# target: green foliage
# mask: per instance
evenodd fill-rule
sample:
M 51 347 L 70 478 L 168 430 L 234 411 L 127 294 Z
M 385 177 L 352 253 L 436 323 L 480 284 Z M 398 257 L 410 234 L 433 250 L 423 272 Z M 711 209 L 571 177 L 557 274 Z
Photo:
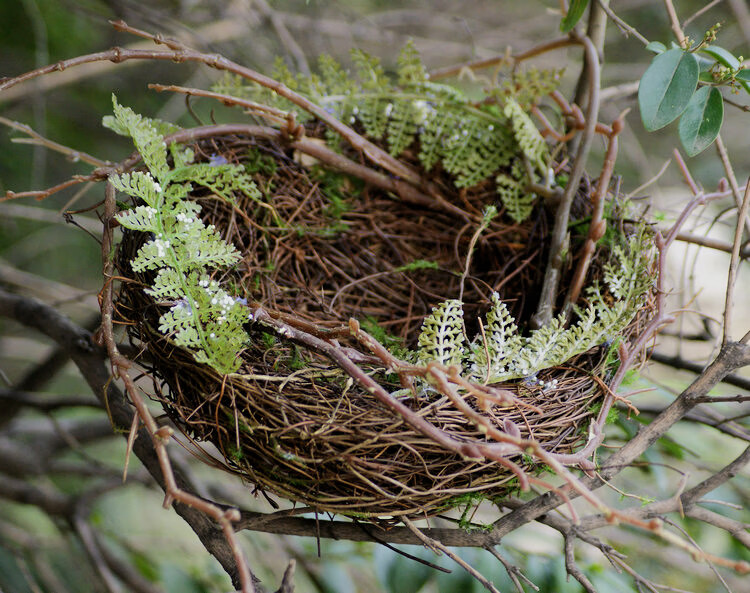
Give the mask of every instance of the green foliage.
M 679 138 L 688 155 L 695 156 L 711 145 L 718 135 L 724 119 L 723 98 L 717 86 L 725 86 L 738 93 L 741 88 L 750 94 L 750 75 L 743 65 L 743 60 L 720 46 L 711 45 L 721 25 L 717 24 L 706 32 L 702 41 L 693 47 L 688 39 L 684 48 L 675 46 L 670 49 L 660 42 L 650 42 L 645 49 L 657 53 L 640 81 L 638 98 L 643 124 L 648 131 L 654 131 L 667 125 L 679 117 Z
M 331 58 L 325 55 L 319 59 L 319 74 L 308 76 L 293 76 L 283 64 L 277 64 L 272 74 L 275 79 L 318 104 L 345 124 L 360 127 L 367 137 L 385 143 L 390 155 L 397 156 L 413 146 L 424 169 L 430 170 L 439 163 L 453 176 L 456 187 L 470 187 L 498 175 L 498 192 L 514 220 L 522 220 L 529 215 L 536 196 L 524 190 L 528 182 L 527 170 L 522 161 L 526 159 L 534 172 L 546 176 L 549 158 L 546 144 L 514 96 L 523 97 L 523 104 L 534 102 L 551 88 L 548 78 L 537 73 L 514 81 L 513 93 L 494 93 L 493 98 L 505 102 L 502 110 L 492 105 L 475 104 L 453 87 L 429 82 L 424 65 L 412 43 L 407 45 L 400 54 L 395 82 L 388 77 L 378 59 L 358 50 L 352 52 L 354 73 L 350 74 Z M 236 77 L 225 77 L 214 90 L 259 101 L 284 110 L 296 110 L 298 121 L 308 121 L 311 116 L 270 90 L 258 85 L 246 86 Z M 341 139 L 329 133 L 329 141 L 338 145 Z
M 723 119 L 723 99 L 719 90 L 715 87 L 704 86 L 698 89 L 691 98 L 679 122 L 678 128 L 680 140 L 688 155 L 693 156 L 697 155 L 714 142 L 719 133 Z
M 235 192 L 242 192 L 254 199 L 259 199 L 259 193 L 241 166 L 225 164 L 192 164 L 192 152 L 171 147 L 174 167 L 169 166 L 167 148 L 162 135 L 151 121 L 118 104 L 113 95 L 115 118 L 112 127 L 128 132 L 149 170 L 111 175 L 109 180 L 116 189 L 140 200 L 143 204 L 119 213 L 117 219 L 123 227 L 150 235 L 130 264 L 135 272 L 156 271 L 153 284 L 145 291 L 160 303 L 170 304 L 170 309 L 160 317 L 159 331 L 171 338 L 175 344 L 192 351 L 196 361 L 208 364 L 223 374 L 236 371 L 240 363 L 237 357 L 247 339 L 243 326 L 248 314 L 238 301 L 227 293 L 212 276 L 212 271 L 233 265 L 241 259 L 234 246 L 224 241 L 211 224 L 207 227 L 199 217 L 201 205 L 186 199 L 194 184 L 207 188 L 218 197 L 232 204 Z
M 367 315 L 361 322 L 361 327 L 381 344 L 384 346 L 395 356 L 403 358 L 407 356 L 408 352 L 405 346 L 402 338 L 393 335 L 387 332 L 387 330 L 380 325 L 375 317 Z
M 493 294 L 483 333 L 475 337 L 468 352 L 465 352 L 461 303 L 455 300 L 447 301 L 436 307 L 431 315 L 426 318 L 419 338 L 417 360 L 424 364 L 430 361 L 436 361 L 447 365 L 462 364 L 464 373 L 475 381 L 490 383 L 534 376 L 541 370 L 560 365 L 572 357 L 605 342 L 613 340 L 630 321 L 642 305 L 644 296 L 654 282 L 650 273 L 651 250 L 644 230 L 624 243 L 614 247 L 611 261 L 605 266 L 604 279 L 610 294 L 616 299 L 613 303 L 605 301 L 600 288 L 594 285 L 587 292 L 588 307 L 576 310 L 578 322 L 566 328 L 564 316 L 557 317 L 544 327 L 533 331 L 526 337 L 520 335 L 514 319 L 497 294 Z
M 685 110 L 698 82 L 699 70 L 698 61 L 694 55 L 675 48 L 667 51 L 656 56 L 640 81 L 638 99 L 643 123 L 647 130 L 652 131 L 658 130 L 675 120 Z
M 437 262 L 429 261 L 420 259 L 403 265 L 395 268 L 394 272 L 402 272 L 424 270 L 424 269 L 437 270 L 439 267 Z
M 567 33 L 572 30 L 582 17 L 588 4 L 588 0 L 571 0 L 567 13 L 561 21 L 560 29 L 563 33 Z
M 448 300 L 433 308 L 432 314 L 426 317 L 423 323 L 418 341 L 419 350 L 418 355 L 419 362 L 426 364 L 432 361 L 448 366 L 457 365 L 462 367 L 465 356 L 465 347 L 466 341 L 464 336 L 462 303 L 457 299 Z

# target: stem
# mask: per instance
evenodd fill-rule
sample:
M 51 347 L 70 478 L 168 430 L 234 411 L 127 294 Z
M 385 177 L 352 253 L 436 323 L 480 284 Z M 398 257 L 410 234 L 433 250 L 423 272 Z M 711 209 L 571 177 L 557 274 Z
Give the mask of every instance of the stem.
M 582 177 L 595 132 L 599 108 L 600 69 L 596 49 L 592 41 L 586 36 L 579 36 L 577 40 L 584 45 L 586 67 L 590 74 L 589 97 L 584 131 L 567 186 L 556 212 L 554 224 L 550 239 L 550 250 L 537 311 L 531 319 L 531 325 L 538 328 L 548 324 L 553 315 L 553 308 L 557 293 L 561 270 L 565 257 L 563 250 L 567 235 L 570 210 Z

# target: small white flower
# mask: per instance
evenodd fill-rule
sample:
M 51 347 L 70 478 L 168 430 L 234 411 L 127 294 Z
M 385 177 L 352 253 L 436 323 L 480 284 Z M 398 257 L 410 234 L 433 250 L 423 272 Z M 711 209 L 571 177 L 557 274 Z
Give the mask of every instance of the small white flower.
M 384 113 L 386 117 L 390 116 L 393 110 L 393 105 L 394 104 L 390 103 L 388 104 L 387 104 L 384 110 Z

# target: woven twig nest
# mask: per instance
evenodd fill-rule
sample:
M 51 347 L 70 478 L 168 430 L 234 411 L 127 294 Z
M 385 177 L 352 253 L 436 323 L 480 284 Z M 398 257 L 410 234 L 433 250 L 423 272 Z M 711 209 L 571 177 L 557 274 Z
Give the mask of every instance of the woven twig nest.
M 235 208 L 199 190 L 190 196 L 202 205 L 202 218 L 242 252 L 242 263 L 216 279 L 272 317 L 323 330 L 343 326 L 353 317 L 399 356 L 400 349 L 415 348 L 420 325 L 436 304 L 462 294 L 468 335 L 479 332 L 478 321 L 490 308 L 491 294 L 497 291 L 523 329 L 537 301 L 547 254 L 551 215 L 541 205 L 522 225 L 497 215 L 478 239 L 467 273 L 465 266 L 478 215 L 496 199 L 491 182 L 458 192 L 439 172 L 430 176 L 453 207 L 416 205 L 319 166 L 303 167 L 293 149 L 266 140 L 236 135 L 204 139 L 192 145 L 199 161 L 222 161 L 243 164 L 261 190 L 265 204 L 240 195 Z M 416 431 L 330 359 L 258 324 L 247 323 L 249 338 L 238 372 L 223 376 L 176 345 L 157 329 L 166 303 L 156 302 L 143 291 L 153 279 L 153 273 L 133 274 L 129 263 L 145 240 L 143 234 L 128 231 L 117 251 L 117 261 L 124 278 L 116 307 L 132 338 L 148 352 L 142 362 L 161 383 L 161 399 L 171 418 L 194 440 L 212 442 L 224 456 L 226 468 L 261 489 L 320 510 L 363 517 L 435 514 L 447 508 L 478 499 L 500 499 L 519 486 L 512 472 L 492 460 L 468 460 Z M 517 396 L 518 404 L 492 407 L 483 412 L 499 428 L 508 420 L 552 453 L 570 453 L 585 444 L 588 424 L 607 388 L 606 358 L 610 344 L 603 344 L 528 379 L 510 381 L 499 385 Z M 333 345 L 362 353 L 362 369 L 409 408 L 457 441 L 484 441 L 488 438 L 439 391 L 426 389 L 420 398 L 400 392 L 402 384 L 355 341 L 341 335 Z M 583 183 L 573 211 L 579 221 L 587 216 L 588 183 Z M 601 263 L 611 256 L 606 247 L 597 250 L 589 278 L 601 277 Z M 627 341 L 647 316 L 647 306 L 622 334 Z M 535 471 L 533 459 L 512 456 L 526 471 Z M 572 226 L 571 246 L 580 240 Z M 569 279 L 575 260 L 562 274 Z

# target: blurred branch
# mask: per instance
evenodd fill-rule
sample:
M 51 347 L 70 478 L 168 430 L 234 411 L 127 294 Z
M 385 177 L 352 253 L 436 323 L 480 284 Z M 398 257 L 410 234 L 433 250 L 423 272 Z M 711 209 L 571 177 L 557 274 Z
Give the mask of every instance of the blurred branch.
M 14 295 L 0 288 L 0 316 L 13 319 L 48 336 L 70 352 L 71 358 L 94 393 L 108 411 L 114 430 L 125 434 L 129 432 L 133 416 L 133 408 L 113 382 L 104 364 L 105 351 L 93 344 L 91 334 L 78 326 L 49 306 L 33 298 Z M 218 526 L 201 511 L 183 504 L 174 504 L 175 511 L 189 524 L 204 546 L 221 564 L 230 575 L 234 572 L 234 556 Z M 157 482 L 163 487 L 162 472 L 148 433 L 142 427 L 138 432 L 133 444 L 133 451 Z M 175 480 L 183 488 L 191 491 L 191 485 L 179 471 L 174 473 Z
M 685 359 L 678 355 L 672 356 L 663 354 L 657 351 L 650 352 L 650 359 L 654 361 L 677 369 L 686 370 L 698 374 L 703 373 L 707 365 L 695 362 Z M 728 373 L 720 381 L 746 390 L 750 390 L 750 379 L 740 375 Z

